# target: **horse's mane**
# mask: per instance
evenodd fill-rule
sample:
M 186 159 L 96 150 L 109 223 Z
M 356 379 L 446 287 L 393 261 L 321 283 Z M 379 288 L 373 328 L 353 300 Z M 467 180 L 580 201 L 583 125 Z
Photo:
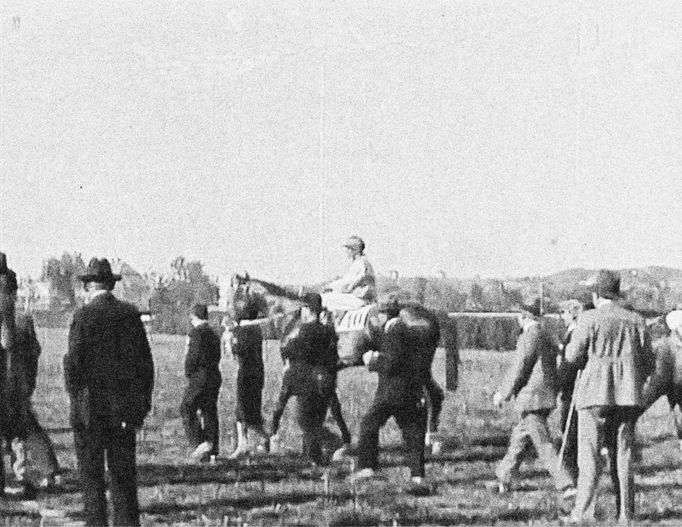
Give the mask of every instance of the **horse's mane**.
M 263 287 L 268 294 L 275 296 L 283 297 L 289 300 L 296 301 L 301 301 L 301 296 L 297 293 L 289 289 L 267 281 L 255 278 L 251 278 L 250 281 L 254 283 L 258 284 Z

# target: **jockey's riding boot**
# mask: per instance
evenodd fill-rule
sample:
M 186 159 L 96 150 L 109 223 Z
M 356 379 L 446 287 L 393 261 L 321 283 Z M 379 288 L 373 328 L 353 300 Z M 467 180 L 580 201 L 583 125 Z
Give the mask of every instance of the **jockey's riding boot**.
M 241 422 L 236 422 L 237 436 L 237 446 L 236 448 L 229 457 L 229 459 L 236 459 L 248 455 L 249 451 L 247 433 L 246 425 Z

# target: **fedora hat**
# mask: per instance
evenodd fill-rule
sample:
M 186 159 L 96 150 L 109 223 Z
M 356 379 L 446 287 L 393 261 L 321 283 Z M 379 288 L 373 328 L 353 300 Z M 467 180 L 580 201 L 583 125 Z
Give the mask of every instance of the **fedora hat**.
M 612 270 L 602 269 L 597 274 L 586 281 L 585 284 L 589 287 L 592 292 L 596 293 L 599 297 L 609 299 L 616 299 L 621 297 L 620 287 L 621 283 L 620 273 Z
M 121 275 L 112 273 L 111 265 L 106 258 L 92 258 L 89 263 L 86 272 L 82 275 L 79 276 L 80 280 L 84 282 L 88 282 L 109 283 L 121 280 Z

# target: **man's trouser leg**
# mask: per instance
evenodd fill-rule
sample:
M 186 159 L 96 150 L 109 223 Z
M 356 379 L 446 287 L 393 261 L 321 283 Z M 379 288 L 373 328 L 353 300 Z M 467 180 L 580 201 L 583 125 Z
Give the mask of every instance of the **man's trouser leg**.
M 575 520 L 594 521 L 595 508 L 597 499 L 597 488 L 600 474 L 602 469 L 601 448 L 601 438 L 604 433 L 604 420 L 600 417 L 598 408 L 586 408 L 578 411 L 578 465 L 579 471 L 576 500 L 572 515 Z
M 393 414 L 394 407 L 388 402 L 377 401 L 375 400 L 372 404 L 363 418 L 360 425 L 360 432 L 358 450 L 358 469 L 370 468 L 375 469 L 378 467 L 378 452 L 379 432 L 381 428 Z
M 202 431 L 200 422 L 196 412 L 200 407 L 202 392 L 202 387 L 194 384 L 190 382 L 185 391 L 180 407 L 180 412 L 182 419 L 186 437 L 191 447 L 193 448 L 199 445 L 202 441 Z
M 394 413 L 397 422 L 401 430 L 406 449 L 405 461 L 410 470 L 412 477 L 425 477 L 425 448 L 424 441 L 426 432 L 427 418 L 427 408 L 419 401 L 414 401 L 411 403 L 406 404 Z
M 210 454 L 217 455 L 219 452 L 219 422 L 217 402 L 218 390 L 212 390 L 211 393 L 208 393 L 206 399 L 202 402 L 201 409 L 203 417 L 204 428 L 203 429 L 203 439 L 212 443 L 213 447 Z
M 275 435 L 278 433 L 280 422 L 291 394 L 291 377 L 288 373 L 292 370 L 287 370 L 283 377 L 277 403 L 273 413 L 271 427 L 269 431 L 271 435 Z
M 513 478 L 517 476 L 519 467 L 523 456 L 526 450 L 531 443 L 530 437 L 528 433 L 525 416 L 522 416 L 520 421 L 516 424 L 512 430 L 507 451 L 505 455 L 496 468 L 496 475 L 499 481 L 505 484 L 509 484 Z
M 578 414 L 574 408 L 569 420 L 568 412 L 570 405 L 570 400 L 567 405 L 563 400 L 560 404 L 562 437 L 565 437 L 565 442 L 562 462 L 564 469 L 570 476 L 574 482 L 577 481 L 578 471 Z M 568 422 L 568 431 L 565 430 Z
M 547 420 L 550 410 L 543 410 L 536 412 L 531 412 L 526 417 L 526 429 L 541 462 L 545 468 L 551 475 L 558 490 L 563 490 L 574 485 L 573 480 L 563 465 L 559 465 L 559 460 L 550 436 Z
M 609 451 L 611 477 L 616 497 L 616 505 L 619 521 L 626 522 L 634 517 L 635 504 L 634 495 L 634 477 L 631 466 L 632 451 L 634 440 L 636 419 L 639 412 L 635 408 L 619 407 L 608 413 L 605 420 L 606 443 Z
M 322 463 L 322 452 L 321 443 L 322 427 L 328 404 L 328 400 L 322 397 L 318 394 L 311 394 L 298 397 L 298 421 L 303 433 L 303 453 L 312 461 L 318 464 Z
M 330 400 L 330 409 L 333 417 L 340 431 L 342 438 L 344 444 L 351 444 L 351 435 L 343 416 L 341 405 L 336 389 L 332 393 Z
M 136 453 L 136 437 L 134 428 L 119 429 L 111 428 L 107 433 L 107 463 L 111 479 L 111 497 L 114 526 L 139 526 L 139 508 L 137 492 Z
M 668 400 L 671 412 L 673 415 L 676 432 L 678 440 L 682 442 L 682 390 L 671 389 L 667 395 Z
M 74 432 L 74 438 L 86 524 L 88 526 L 100 526 L 108 524 L 105 490 L 104 469 L 105 431 L 95 427 L 75 427 Z

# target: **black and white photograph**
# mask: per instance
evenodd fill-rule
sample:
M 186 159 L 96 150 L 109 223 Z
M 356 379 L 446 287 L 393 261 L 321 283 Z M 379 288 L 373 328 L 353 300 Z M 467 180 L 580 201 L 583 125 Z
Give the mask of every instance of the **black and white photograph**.
M 678 1 L 384 0 L 246 1 L 226 0 L 1 0 L 0 5 L 0 524 L 7 527 L 156 526 L 445 526 L 682 525 L 682 4 Z

